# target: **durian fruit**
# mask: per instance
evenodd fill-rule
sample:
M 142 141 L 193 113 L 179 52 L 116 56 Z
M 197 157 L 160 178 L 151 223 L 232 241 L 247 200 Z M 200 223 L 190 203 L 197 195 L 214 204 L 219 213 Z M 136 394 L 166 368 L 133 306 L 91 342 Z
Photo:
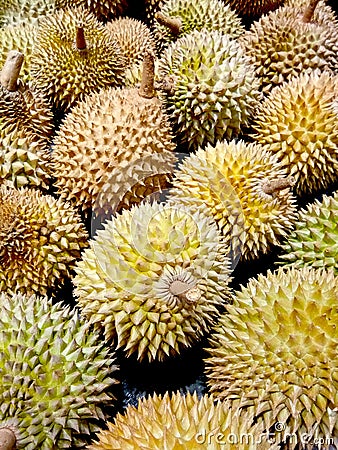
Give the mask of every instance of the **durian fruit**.
M 79 215 L 66 203 L 49 195 L 45 195 L 36 190 L 26 188 L 16 189 L 1 185 L 0 190 L 1 219 L 0 226 L 0 252 L 1 258 L 0 281 L 0 291 L 5 292 L 19 292 L 24 294 L 49 295 L 53 294 L 52 290 L 63 283 L 66 278 L 70 278 L 76 262 L 80 257 L 82 251 L 87 245 L 88 235 Z
M 37 23 L 43 16 L 47 15 L 55 10 L 55 0 L 1 0 L 0 17 L 0 28 L 5 27 L 8 25 L 16 25 L 24 23 Z
M 104 226 L 90 242 L 90 248 L 84 251 L 82 258 L 76 265 L 76 275 L 73 280 L 75 288 L 74 293 L 84 317 L 98 329 L 103 329 L 106 341 L 115 340 L 116 348 L 122 348 L 128 357 L 135 352 L 139 361 L 146 357 L 149 361 L 162 360 L 169 356 L 177 355 L 183 349 L 189 347 L 206 333 L 214 323 L 219 314 L 219 308 L 231 297 L 227 285 L 230 279 L 227 255 L 228 247 L 224 244 L 215 224 L 209 216 L 201 212 L 193 213 L 189 208 L 181 206 L 177 208 L 158 203 L 145 203 L 123 210 L 121 214 L 105 222 Z
M 159 49 L 163 49 L 167 44 L 195 30 L 199 31 L 202 29 L 213 30 L 217 30 L 234 38 L 236 38 L 245 32 L 244 26 L 237 14 L 220 0 L 202 0 L 198 2 L 191 0 L 166 0 L 160 10 L 155 14 L 154 33 L 159 45 Z
M 266 14 L 271 11 L 273 11 L 282 6 L 285 2 L 285 0 L 226 0 L 222 0 L 227 4 L 235 11 L 241 16 L 251 21 L 257 20 L 261 16 Z
M 337 41 L 338 37 L 338 22 L 331 8 L 323 2 L 316 0 L 308 0 L 308 5 L 300 4 L 285 5 L 253 22 L 250 28 L 239 39 L 246 53 L 251 59 L 261 84 L 261 88 L 264 93 L 269 92 L 273 86 L 278 85 L 296 75 L 316 69 L 337 71 L 338 67 Z
M 174 173 L 169 200 L 172 204 L 188 206 L 193 209 L 208 207 L 224 237 L 235 253 L 234 258 L 238 258 L 237 252 L 243 260 L 257 258 L 263 253 L 267 253 L 273 245 L 278 245 L 288 234 L 293 227 L 296 216 L 296 209 L 295 198 L 292 192 L 293 181 L 286 176 L 286 171 L 275 155 L 269 152 L 258 144 L 246 143 L 242 141 L 218 142 L 214 147 L 209 145 L 186 158 Z
M 128 5 L 128 0 L 63 0 L 54 0 L 58 9 L 65 9 L 68 7 L 84 7 L 90 11 L 101 21 L 111 20 L 125 13 L 127 9 Z
M 263 422 L 266 432 L 274 431 L 274 441 L 279 444 L 289 437 L 287 449 L 302 448 L 304 444 L 332 437 L 337 441 L 338 423 L 336 410 L 338 390 L 338 346 L 337 309 L 338 279 L 332 270 L 305 267 L 300 269 L 293 268 L 270 271 L 251 280 L 237 292 L 232 305 L 226 305 L 226 310 L 211 334 L 208 356 L 205 360 L 208 391 L 239 414 L 249 412 L 254 414 L 256 423 Z
M 106 185 L 109 190 L 118 188 L 113 178 L 119 174 L 119 167 L 137 160 L 142 164 L 142 157 L 154 153 L 163 153 L 172 152 L 175 148 L 171 127 L 162 103 L 153 87 L 154 69 L 153 71 L 154 57 L 148 52 L 144 64 L 144 77 L 140 88 L 112 88 L 98 92 L 86 97 L 83 101 L 75 106 L 66 117 L 56 135 L 53 143 L 54 177 L 58 195 L 62 198 L 70 201 L 85 212 L 94 205 Z M 169 156 L 164 155 L 164 159 L 168 160 Z
M 283 243 L 279 264 L 287 265 L 291 265 L 295 267 L 301 267 L 305 266 L 331 268 L 338 274 L 338 226 L 337 222 L 338 212 L 338 192 L 335 192 L 333 196 L 323 195 L 321 200 L 317 199 L 299 211 L 298 217 L 294 229 Z
M 227 408 L 219 401 L 215 402 L 211 395 L 204 395 L 198 399 L 196 392 L 183 395 L 178 392 L 170 393 L 166 392 L 163 396 L 156 394 L 140 399 L 137 406 L 128 406 L 124 414 L 118 413 L 112 422 L 107 423 L 108 429 L 101 430 L 97 436 L 97 440 L 88 446 L 88 450 L 121 450 L 125 449 L 134 450 L 144 449 L 161 450 L 193 450 L 200 449 L 217 450 L 221 448 L 229 450 L 254 450 L 260 438 L 259 428 L 255 426 L 249 426 L 249 417 L 241 421 Z M 263 441 L 259 449 L 269 449 Z
M 315 70 L 309 74 L 305 73 L 294 77 L 280 86 L 275 87 L 256 111 L 255 119 L 250 123 L 254 131 L 252 136 L 254 140 L 276 155 L 296 181 L 295 190 L 298 196 L 314 193 L 329 186 L 337 180 L 338 170 L 338 120 L 332 104 L 338 96 L 338 77 L 327 71 Z
M 23 23 L 16 25 L 9 25 L 3 28 L 0 28 L 0 67 L 4 66 L 8 53 L 12 50 L 19 51 L 24 54 L 24 59 L 20 73 L 20 79 L 26 84 L 30 79 L 30 65 L 31 55 L 37 31 L 37 25 L 32 23 Z
M 112 37 L 119 45 L 125 58 L 127 68 L 131 67 L 134 65 L 142 65 L 145 54 L 148 52 L 156 54 L 156 46 L 154 38 L 150 30 L 145 23 L 130 17 L 124 17 L 113 20 L 107 23 L 106 26 Z
M 0 417 L 0 440 L 7 436 L 7 445 L 12 438 L 13 446 L 4 446 L 3 449 L 45 450 L 71 448 L 83 448 L 93 432 L 99 431 L 100 420 L 108 419 L 105 409 L 115 401 L 111 388 L 117 383 L 114 377 L 117 370 L 113 353 L 99 343 L 96 336 L 81 319 L 77 310 L 72 310 L 59 302 L 54 304 L 47 297 L 31 296 L 19 294 L 11 296 L 1 292 L 0 297 L 1 310 L 0 321 L 0 396 L 1 400 Z
M 85 94 L 112 86 L 118 86 L 123 84 L 126 63 L 119 45 L 112 39 L 110 34 L 103 24 L 98 21 L 94 15 L 81 7 L 74 7 L 64 10 L 60 10 L 46 17 L 40 22 L 35 44 L 31 58 L 31 73 L 32 81 L 35 87 L 49 97 L 55 107 L 66 112 L 77 101 L 82 99 Z
M 41 143 L 41 145 L 46 145 L 52 134 L 54 126 L 54 119 L 50 104 L 42 94 L 36 92 L 19 79 L 20 73 L 24 60 L 24 56 L 20 51 L 12 50 L 8 52 L 4 65 L 0 73 L 0 144 L 11 144 L 15 138 L 24 140 L 34 144 Z
M 229 140 L 238 136 L 243 126 L 247 125 L 249 118 L 252 114 L 258 100 L 258 84 L 253 67 L 236 41 L 220 31 L 210 31 L 204 29 L 200 31 L 194 31 L 172 43 L 163 53 L 159 61 L 159 74 L 161 78 L 167 78 L 172 85 L 165 94 L 168 111 L 172 119 L 179 142 L 187 145 L 189 149 L 195 149 L 208 143 L 215 144 L 217 140 L 227 139 Z

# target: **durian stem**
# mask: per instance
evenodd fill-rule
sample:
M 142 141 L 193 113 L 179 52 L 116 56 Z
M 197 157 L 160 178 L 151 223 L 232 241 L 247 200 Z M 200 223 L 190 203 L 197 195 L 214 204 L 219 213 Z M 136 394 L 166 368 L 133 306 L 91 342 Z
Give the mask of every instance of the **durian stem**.
M 186 283 L 179 280 L 174 280 L 171 284 L 169 288 L 170 292 L 174 295 L 180 298 L 180 299 L 189 303 L 192 303 L 198 301 L 201 297 L 201 293 L 200 289 L 196 287 L 192 287 Z
M 291 187 L 295 184 L 295 181 L 293 177 L 289 177 L 287 178 L 279 179 L 271 181 L 268 181 L 263 184 L 263 189 L 264 193 L 269 195 L 273 195 L 286 188 Z
M 320 0 L 310 0 L 310 4 L 307 6 L 303 15 L 303 19 L 302 19 L 304 23 L 308 23 L 312 20 L 314 12 L 319 1 Z
M 24 55 L 20 52 L 15 50 L 8 51 L 8 54 L 6 60 L 2 69 L 0 73 L 0 82 L 3 87 L 10 91 L 17 91 L 17 82 L 24 59 Z
M 178 36 L 180 32 L 182 27 L 182 23 L 180 19 L 176 17 L 174 18 L 167 16 L 161 12 L 157 12 L 155 15 L 155 19 L 159 22 L 160 25 L 163 25 L 167 27 L 173 35 Z
M 10 428 L 4 427 L 5 428 L 0 428 L 0 450 L 15 450 L 16 448 L 16 437 L 14 433 Z
M 85 50 L 87 47 L 85 38 L 84 34 L 84 30 L 83 27 L 77 27 L 76 34 L 76 48 L 79 50 Z
M 146 98 L 153 98 L 155 94 L 154 85 L 155 70 L 154 57 L 150 52 L 146 52 L 144 56 L 143 62 L 142 77 L 141 84 L 139 90 L 139 95 Z

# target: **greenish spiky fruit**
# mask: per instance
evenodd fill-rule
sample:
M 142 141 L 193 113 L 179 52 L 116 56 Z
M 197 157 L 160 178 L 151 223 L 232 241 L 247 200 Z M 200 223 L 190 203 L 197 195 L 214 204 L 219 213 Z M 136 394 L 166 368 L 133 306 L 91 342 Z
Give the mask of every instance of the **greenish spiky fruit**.
M 119 167 L 153 153 L 168 153 L 175 149 L 171 127 L 162 102 L 157 96 L 150 83 L 150 93 L 146 92 L 144 84 L 140 88 L 108 89 L 88 96 L 80 103 L 74 107 L 66 117 L 56 135 L 53 148 L 55 185 L 61 198 L 71 201 L 82 209 L 87 210 L 95 204 L 101 192 L 107 186 L 115 192 Z M 167 160 L 171 156 L 164 156 Z
M 262 15 L 275 10 L 284 4 L 285 0 L 227 0 L 226 3 L 235 11 L 240 15 L 251 20 L 256 20 Z
M 0 296 L 1 307 L 0 328 L 0 396 L 1 400 L 0 417 L 0 437 L 6 431 L 14 434 L 15 449 L 36 450 L 45 450 L 71 448 L 83 448 L 92 433 L 99 430 L 100 421 L 107 418 L 104 409 L 115 400 L 110 389 L 117 382 L 113 377 L 118 368 L 115 364 L 114 355 L 99 343 L 96 336 L 81 319 L 77 310 L 72 310 L 60 302 L 53 304 L 48 298 L 18 294 L 10 296 L 2 292 Z
M 56 108 L 67 110 L 79 100 L 83 99 L 85 94 L 102 89 L 123 84 L 126 63 L 120 47 L 112 38 L 105 26 L 97 20 L 93 14 L 80 7 L 74 7 L 65 10 L 61 10 L 45 18 L 40 22 L 35 44 L 31 58 L 31 75 L 34 86 L 48 97 Z
M 195 149 L 208 143 L 213 144 L 218 140 L 236 138 L 239 134 L 242 127 L 247 125 L 258 99 L 258 81 L 255 76 L 254 69 L 238 43 L 233 39 L 219 31 L 200 30 L 192 32 L 173 43 L 164 51 L 159 62 L 159 74 L 161 78 L 167 78 L 172 87 L 165 93 L 166 102 L 179 142 L 184 143 L 191 149 Z
M 175 204 L 182 204 L 196 210 L 207 207 L 232 250 L 244 259 L 253 259 L 270 250 L 273 245 L 277 245 L 292 229 L 296 215 L 295 199 L 292 193 L 292 181 L 286 175 L 286 171 L 276 157 L 258 144 L 231 141 L 229 144 L 224 141 L 218 143 L 213 147 L 209 145 L 186 158 L 174 173 L 169 202 Z
M 327 69 L 337 71 L 338 67 L 337 43 L 338 35 L 338 20 L 331 20 L 334 15 L 332 9 L 323 2 L 318 3 L 317 7 L 313 10 L 310 5 L 287 5 L 279 8 L 275 11 L 263 16 L 252 24 L 250 28 L 239 39 L 246 53 L 251 59 L 261 84 L 262 91 L 266 93 L 273 87 L 295 76 L 305 72 L 310 72 L 317 68 L 321 70 Z
M 139 20 L 128 17 L 122 17 L 114 20 L 106 24 L 106 26 L 112 37 L 120 46 L 126 61 L 127 68 L 131 67 L 134 65 L 142 65 L 143 60 L 146 53 L 149 52 L 155 55 L 156 53 L 156 46 L 154 38 L 148 26 Z
M 11 136 L 11 143 L 0 142 L 0 185 L 3 184 L 9 187 L 18 188 L 24 187 L 37 188 L 45 191 L 49 189 L 51 181 L 52 165 L 50 154 L 48 147 L 40 142 L 31 142 L 31 139 L 20 138 Z
M 228 450 L 246 450 L 253 449 L 245 439 L 241 441 L 241 436 L 251 435 L 251 443 L 259 438 L 258 426 L 248 427 L 249 418 L 241 418 L 241 422 L 228 408 L 225 408 L 221 402 L 215 402 L 212 396 L 206 394 L 200 398 L 194 393 L 183 394 L 166 392 L 163 396 L 155 394 L 139 401 L 137 406 L 128 406 L 124 414 L 118 413 L 115 418 L 113 423 L 107 422 L 108 429 L 101 430 L 97 436 L 97 440 L 90 445 L 87 450 L 122 450 L 127 448 L 131 450 L 143 450 L 147 449 L 158 450 L 195 450 L 199 448 L 204 448 L 210 450 L 216 450 L 224 446 Z M 261 450 L 268 448 L 263 442 L 260 447 Z
M 338 227 L 337 223 L 338 209 L 338 193 L 336 192 L 333 196 L 323 195 L 321 200 L 316 199 L 315 201 L 299 211 L 298 217 L 294 229 L 283 244 L 279 263 L 285 265 L 291 265 L 295 267 L 300 267 L 307 266 L 316 267 L 333 268 L 338 274 Z
M 54 0 L 56 4 L 59 9 L 65 9 L 68 7 L 83 7 L 87 9 L 93 13 L 99 20 L 104 21 L 114 19 L 118 16 L 126 12 L 128 4 L 128 0 L 62 0 Z
M 37 32 L 38 25 L 33 23 L 21 23 L 23 24 L 9 25 L 3 28 L 0 28 L 0 67 L 4 66 L 9 51 L 14 50 L 22 52 L 24 55 L 24 59 L 20 73 L 20 79 L 26 84 L 30 79 L 30 64 L 31 56 Z
M 168 356 L 177 354 L 182 349 L 190 346 L 206 333 L 219 315 L 219 309 L 230 296 L 227 286 L 229 279 L 229 271 L 227 255 L 228 249 L 222 240 L 216 226 L 209 217 L 201 213 L 192 213 L 189 208 L 183 207 L 176 208 L 156 203 L 145 203 L 124 211 L 119 215 L 105 222 L 103 230 L 99 230 L 77 265 L 74 281 L 75 288 L 74 292 L 82 311 L 83 316 L 98 329 L 103 329 L 107 342 L 115 338 L 117 348 L 123 348 L 128 356 L 135 352 L 140 360 L 146 357 L 150 361 L 163 359 Z
M 203 29 L 212 30 L 218 30 L 234 38 L 236 38 L 245 32 L 244 26 L 237 14 L 220 0 L 202 0 L 197 2 L 193 0 L 166 0 L 159 11 L 155 15 L 156 20 L 154 24 L 154 34 L 157 40 L 159 48 L 162 50 L 169 43 L 195 30 L 199 31 Z
M 11 50 L 8 54 L 5 62 L 0 73 L 0 143 L 5 145 L 10 144 L 17 139 L 22 139 L 35 144 L 46 145 L 52 134 L 54 126 L 53 119 L 53 115 L 50 104 L 42 94 L 36 92 L 27 85 L 21 82 L 19 75 L 24 59 L 24 54 L 15 50 Z
M 295 178 L 295 191 L 300 197 L 304 194 L 310 194 L 328 187 L 337 180 L 338 168 L 338 126 L 337 115 L 333 106 L 333 101 L 337 98 L 338 86 L 338 77 L 330 72 L 315 70 L 309 74 L 305 73 L 294 77 L 280 86 L 275 87 L 256 111 L 256 115 L 251 125 L 255 132 L 252 136 L 256 141 L 275 154 L 287 169 L 289 174 Z
M 36 23 L 44 16 L 54 11 L 55 9 L 55 0 L 1 0 L 0 17 L 0 28 L 5 27 L 8 25 L 17 25 L 23 23 Z
M 211 335 L 206 362 L 207 381 L 210 392 L 240 414 L 247 411 L 254 413 L 255 421 L 263 423 L 266 431 L 275 429 L 274 438 L 278 444 L 292 434 L 288 448 L 295 449 L 298 443 L 304 444 L 304 435 L 309 443 L 315 438 L 322 439 L 332 436 L 337 437 L 338 428 L 337 414 L 334 408 L 337 403 L 338 387 L 338 330 L 337 326 L 338 314 L 337 307 L 338 279 L 332 270 L 308 268 L 301 269 L 291 268 L 267 273 L 249 281 L 236 295 L 232 305 L 226 305 L 226 310 Z
M 4 186 L 0 186 L 1 221 L 0 226 L 0 256 L 1 260 L 0 281 L 0 287 L 2 292 L 20 292 L 24 294 L 52 295 L 52 290 L 63 283 L 66 278 L 71 278 L 76 260 L 80 259 L 81 250 L 87 246 L 88 235 L 79 215 L 66 203 L 49 195 L 45 195 L 36 190 L 26 188 L 16 189 Z

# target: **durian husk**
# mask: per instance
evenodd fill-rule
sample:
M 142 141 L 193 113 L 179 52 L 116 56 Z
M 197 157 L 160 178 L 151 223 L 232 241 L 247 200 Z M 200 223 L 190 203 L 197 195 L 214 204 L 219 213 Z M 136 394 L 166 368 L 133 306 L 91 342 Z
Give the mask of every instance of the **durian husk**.
M 194 31 L 172 43 L 163 53 L 159 61 L 159 75 L 161 79 L 167 79 L 172 86 L 164 95 L 169 114 L 172 120 L 178 143 L 186 145 L 189 149 L 194 150 L 209 143 L 214 145 L 217 141 L 225 139 L 229 140 L 238 137 L 242 128 L 246 126 L 260 98 L 258 91 L 259 84 L 250 61 L 245 55 L 237 41 L 219 31 L 202 30 Z
M 171 42 L 195 30 L 199 31 L 203 29 L 212 30 L 218 30 L 227 35 L 235 39 L 244 33 L 245 28 L 237 14 L 230 7 L 220 0 L 202 0 L 197 2 L 192 0 L 165 0 L 159 12 L 167 18 L 178 19 L 180 23 L 179 29 L 179 33 L 173 33 L 167 26 L 162 24 L 157 20 L 155 20 L 153 29 L 159 51 L 160 54 L 166 46 Z
M 65 9 L 69 7 L 83 7 L 87 9 L 93 13 L 100 21 L 105 21 L 114 19 L 119 16 L 125 13 L 127 9 L 128 5 L 128 0 L 54 0 L 58 9 Z
M 338 227 L 337 223 L 338 209 L 338 194 L 336 191 L 332 196 L 326 195 L 322 196 L 321 200 L 317 199 L 299 211 L 294 230 L 290 234 L 281 246 L 281 252 L 278 263 L 284 265 L 291 265 L 298 268 L 308 266 L 319 268 L 334 269 L 337 276 L 338 272 Z
M 275 87 L 257 110 L 255 118 L 251 125 L 254 131 L 252 138 L 277 156 L 284 165 L 289 173 L 295 180 L 295 191 L 300 198 L 305 194 L 313 194 L 328 187 L 337 180 L 338 168 L 338 126 L 337 115 L 332 104 L 338 97 L 338 76 L 326 71 L 315 70 L 308 74 L 303 74 L 294 77 L 280 86 Z
M 125 58 L 127 69 L 134 65 L 142 65 L 143 59 L 146 52 L 149 52 L 155 55 L 156 53 L 156 47 L 155 40 L 149 28 L 141 21 L 128 17 L 124 17 L 113 20 L 107 23 L 106 26 L 113 39 L 118 43 Z
M 211 395 L 204 395 L 199 398 L 196 393 L 189 392 L 184 395 L 178 392 L 170 393 L 166 392 L 163 396 L 155 394 L 139 400 L 137 406 L 128 406 L 124 414 L 118 413 L 112 422 L 108 422 L 106 428 L 99 432 L 95 441 L 89 446 L 87 450 L 114 450 L 121 449 L 137 450 L 141 449 L 164 450 L 194 450 L 198 448 L 206 448 L 210 450 L 216 450 L 223 447 L 229 450 L 254 450 L 260 438 L 260 432 L 259 427 L 249 425 L 250 421 L 249 417 L 238 419 L 230 409 L 224 407 L 222 403 L 213 399 Z M 262 450 L 273 448 L 263 441 L 258 448 Z
M 86 211 L 95 205 L 95 209 L 99 208 L 100 196 L 107 199 L 111 191 L 115 193 L 118 186 L 114 180 L 115 174 L 118 178 L 118 168 L 133 161 L 139 161 L 142 168 L 142 157 L 154 153 L 172 152 L 176 147 L 174 143 L 170 124 L 161 101 L 156 95 L 152 98 L 146 98 L 140 95 L 138 88 L 122 89 L 115 89 L 111 88 L 88 96 L 67 115 L 55 137 L 53 145 L 54 174 L 57 191 L 61 198 L 71 202 L 78 207 Z M 126 183 L 125 188 L 126 193 L 133 185 Z
M 24 23 L 32 23 L 30 24 L 38 23 L 41 18 L 55 11 L 55 0 L 1 0 L 0 19 L 0 29 L 9 25 L 20 25 Z
M 126 62 L 120 47 L 112 38 L 105 26 L 97 20 L 93 14 L 81 7 L 73 7 L 64 10 L 60 10 L 42 20 L 40 24 L 31 58 L 31 72 L 32 82 L 36 89 L 45 93 L 57 110 L 67 111 L 78 101 L 82 100 L 85 94 L 113 86 L 123 85 Z M 86 49 L 78 49 L 75 43 L 76 39 L 77 27 L 83 27 Z
M 314 11 L 311 22 L 304 22 L 303 18 L 305 10 L 308 5 L 286 5 L 268 14 L 264 15 L 257 21 L 253 22 L 250 28 L 238 39 L 255 68 L 261 85 L 261 90 L 267 94 L 273 87 L 282 83 L 299 74 L 312 71 L 316 69 L 337 71 L 338 65 L 337 43 L 338 35 L 338 21 L 332 8 L 320 1 Z
M 54 303 L 46 297 L 17 294 L 8 295 L 1 291 L 0 296 L 1 311 L 0 324 L 0 395 L 1 399 L 0 418 L 0 436 L 5 428 L 15 434 L 15 448 L 29 450 L 43 450 L 73 448 L 83 448 L 91 435 L 98 430 L 102 421 L 108 418 L 106 410 L 115 400 L 112 389 L 117 382 L 114 377 L 118 368 L 115 364 L 115 355 L 98 341 L 97 337 L 81 319 L 78 311 L 66 306 L 60 302 Z
M 1 216 L 0 229 L 0 253 L 2 263 L 0 273 L 0 288 L 2 292 L 19 292 L 23 294 L 53 295 L 53 288 L 62 285 L 66 278 L 71 278 L 76 260 L 80 259 L 82 249 L 87 248 L 88 235 L 79 215 L 69 204 L 33 189 L 25 188 L 17 189 L 0 185 Z
M 229 305 L 211 334 L 209 356 L 205 359 L 207 382 L 211 393 L 240 415 L 248 412 L 254 415 L 256 423 L 263 423 L 266 432 L 273 431 L 273 440 L 278 444 L 287 442 L 287 449 L 296 449 L 298 444 L 310 449 L 314 442 L 327 443 L 330 438 L 337 443 L 337 414 L 336 409 L 338 388 L 337 349 L 337 309 L 338 279 L 332 270 L 328 270 L 306 267 L 301 269 L 280 269 L 252 279 L 236 293 L 233 304 Z
M 285 169 L 275 156 L 258 144 L 248 143 L 241 141 L 219 142 L 214 146 L 209 145 L 186 158 L 174 173 L 169 200 L 171 204 L 186 205 L 195 210 L 207 207 L 232 250 L 234 260 L 241 260 L 255 259 L 264 254 L 269 252 L 273 246 L 278 245 L 288 234 L 293 227 L 296 216 L 296 202 L 292 190 L 292 181 L 287 179 L 287 174 Z M 268 191 L 273 185 L 277 185 L 275 190 Z
M 284 4 L 286 0 L 226 0 L 222 0 L 242 17 L 251 21 L 257 20 L 261 16 L 266 14 L 279 8 Z
M 139 360 L 146 358 L 150 361 L 159 360 L 176 355 L 183 349 L 191 346 L 208 331 L 218 316 L 221 305 L 230 299 L 231 295 L 227 285 L 230 279 L 228 248 L 224 243 L 216 226 L 209 217 L 201 212 L 195 213 L 182 206 L 178 208 L 156 203 L 144 203 L 127 210 L 105 222 L 103 230 L 99 230 L 75 268 L 76 274 L 74 281 L 74 294 L 84 317 L 98 329 L 103 330 L 107 342 L 115 341 L 113 345 L 124 350 L 128 357 L 135 352 Z M 172 289 L 176 284 L 185 286 L 187 294 Z

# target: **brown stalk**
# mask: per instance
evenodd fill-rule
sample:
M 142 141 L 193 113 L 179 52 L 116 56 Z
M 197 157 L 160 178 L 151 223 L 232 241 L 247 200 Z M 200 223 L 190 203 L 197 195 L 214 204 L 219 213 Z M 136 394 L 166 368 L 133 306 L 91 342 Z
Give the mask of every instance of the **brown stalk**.
M 173 35 L 177 36 L 180 32 L 182 27 L 182 23 L 180 19 L 177 17 L 174 18 L 167 16 L 161 12 L 157 12 L 155 15 L 155 19 L 157 20 L 159 24 L 167 27 Z
M 5 428 L 0 428 L 0 450 L 15 450 L 16 448 L 16 437 L 14 433 L 10 428 L 4 427 Z
M 16 91 L 18 86 L 17 80 L 18 82 L 19 74 L 24 60 L 24 56 L 20 51 L 12 50 L 8 52 L 6 60 L 2 69 L 0 73 L 0 82 L 3 87 L 10 91 Z
M 180 299 L 189 303 L 191 303 L 195 302 L 199 300 L 201 296 L 201 294 L 200 290 L 196 287 L 192 287 L 188 284 L 179 280 L 174 280 L 171 284 L 169 288 L 170 292 L 174 295 L 180 298 Z
M 295 183 L 295 181 L 292 176 L 287 178 L 279 179 L 271 181 L 268 181 L 263 184 L 263 190 L 265 194 L 272 195 L 276 194 L 280 191 L 286 189 L 284 188 L 292 187 Z
M 85 50 L 87 47 L 85 38 L 84 31 L 83 27 L 79 26 L 78 25 L 76 32 L 76 48 L 79 50 Z
M 308 23 L 312 20 L 314 12 L 319 1 L 320 0 L 310 0 L 310 2 L 308 6 L 306 8 L 303 15 L 303 19 L 302 19 L 304 23 Z
M 154 85 L 155 70 L 154 55 L 147 51 L 144 56 L 143 63 L 142 77 L 141 84 L 139 90 L 139 95 L 146 98 L 153 98 L 155 94 Z

